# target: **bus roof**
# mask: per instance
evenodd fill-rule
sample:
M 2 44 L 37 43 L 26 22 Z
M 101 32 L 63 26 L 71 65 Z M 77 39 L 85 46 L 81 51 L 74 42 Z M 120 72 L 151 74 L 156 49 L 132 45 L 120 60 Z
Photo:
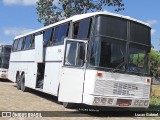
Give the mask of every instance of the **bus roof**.
M 57 22 L 42 28 L 36 30 L 23 35 L 16 36 L 15 39 L 17 39 L 31 34 L 41 31 L 54 26 L 67 22 L 72 21 L 74 21 L 72 22 L 76 21 L 90 17 L 98 15 L 106 15 L 113 16 L 126 19 L 129 20 L 142 24 L 146 26 L 151 27 L 149 24 L 136 19 L 129 17 L 131 16 L 126 16 L 122 15 L 109 12 L 105 11 L 101 11 L 103 12 L 97 12 L 82 14 L 73 16 L 64 20 Z
M 12 47 L 12 45 L 8 44 L 0 44 L 0 48 L 1 46 L 8 47 Z

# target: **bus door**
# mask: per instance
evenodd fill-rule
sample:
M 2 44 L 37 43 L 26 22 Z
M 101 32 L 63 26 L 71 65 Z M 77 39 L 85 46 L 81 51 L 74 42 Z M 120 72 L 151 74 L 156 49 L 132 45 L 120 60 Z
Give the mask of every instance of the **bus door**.
M 32 79 L 35 82 L 33 87 L 40 88 L 42 89 L 43 87 L 44 71 L 44 63 L 43 58 L 44 60 L 43 55 L 43 34 L 39 34 L 35 36 L 35 65 L 33 71 L 34 69 L 34 75 Z
M 85 62 L 86 60 L 87 42 L 86 40 L 85 40 L 66 39 L 65 40 L 65 47 L 62 70 L 60 78 L 60 84 L 59 89 L 58 100 L 64 102 L 81 103 L 82 101 L 83 87 L 85 76 L 85 70 L 86 66 Z

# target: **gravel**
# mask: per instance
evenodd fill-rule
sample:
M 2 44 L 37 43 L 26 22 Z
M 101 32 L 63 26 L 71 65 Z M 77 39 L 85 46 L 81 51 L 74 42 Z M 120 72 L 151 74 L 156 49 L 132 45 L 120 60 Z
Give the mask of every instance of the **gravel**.
M 98 113 L 94 112 L 88 113 L 82 110 L 87 110 L 81 106 L 78 107 L 82 107 L 80 112 L 80 108 L 72 109 L 67 109 L 63 107 L 62 103 L 60 103 L 57 101 L 57 97 L 50 95 L 37 91 L 33 90 L 29 90 L 29 92 L 22 92 L 21 90 L 17 90 L 15 83 L 13 83 L 7 80 L 0 80 L 0 111 L 10 111 L 14 112 L 18 111 L 19 112 L 32 111 L 36 112 L 47 111 L 53 111 L 48 113 L 48 114 L 51 114 L 54 116 L 53 114 L 57 115 L 59 117 L 52 117 L 32 118 L 20 117 L 4 118 L 0 118 L 0 120 L 2 119 L 7 120 L 34 120 L 47 120 L 58 119 L 69 120 L 67 119 L 76 120 L 97 120 L 101 119 L 108 120 L 136 120 L 134 119 L 143 120 L 149 120 L 147 119 L 157 120 L 160 118 L 156 117 L 152 118 L 142 117 L 111 117 L 113 116 L 108 117 L 105 113 L 105 115 L 99 115 Z M 75 116 L 75 114 L 71 117 L 70 115 L 68 118 L 67 113 L 68 114 L 73 112 L 77 113 Z M 53 112 L 54 111 L 60 111 L 58 112 Z M 115 115 L 116 113 L 118 111 L 115 111 Z M 66 112 L 67 114 L 65 114 L 63 113 Z M 47 113 L 43 113 L 46 114 L 47 114 Z

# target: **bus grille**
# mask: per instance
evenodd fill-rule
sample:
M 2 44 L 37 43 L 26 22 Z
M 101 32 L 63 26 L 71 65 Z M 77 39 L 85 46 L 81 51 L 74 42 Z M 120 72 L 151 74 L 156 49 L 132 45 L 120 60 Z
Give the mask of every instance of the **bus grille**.
M 148 98 L 149 96 L 150 91 L 150 87 L 151 86 L 142 84 L 136 83 L 138 84 L 133 83 L 135 84 L 124 82 L 115 81 L 107 80 L 96 80 L 95 88 L 94 93 L 95 95 L 106 96 L 114 95 L 114 96 L 118 95 L 119 96 L 123 96 L 134 97 L 132 96 L 139 97 Z

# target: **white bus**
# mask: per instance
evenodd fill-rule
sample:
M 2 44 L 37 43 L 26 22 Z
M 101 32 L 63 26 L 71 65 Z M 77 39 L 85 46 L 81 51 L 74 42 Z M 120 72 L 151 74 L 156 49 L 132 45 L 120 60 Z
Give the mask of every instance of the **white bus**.
M 149 105 L 151 78 L 149 74 L 148 54 L 151 48 L 150 33 L 151 28 L 148 24 L 129 17 L 106 12 L 96 12 L 87 14 L 77 15 L 53 24 L 27 34 L 15 37 L 13 44 L 9 67 L 9 79 L 17 84 L 17 88 L 25 91 L 30 88 L 57 96 L 59 101 L 63 102 L 64 107 L 70 108 L 76 104 L 85 104 L 93 106 L 127 107 L 128 108 L 147 108 Z
M 9 45 L 2 45 L 1 43 L 0 48 L 0 79 L 8 79 L 8 74 L 9 60 L 10 59 L 11 47 L 13 46 Z

